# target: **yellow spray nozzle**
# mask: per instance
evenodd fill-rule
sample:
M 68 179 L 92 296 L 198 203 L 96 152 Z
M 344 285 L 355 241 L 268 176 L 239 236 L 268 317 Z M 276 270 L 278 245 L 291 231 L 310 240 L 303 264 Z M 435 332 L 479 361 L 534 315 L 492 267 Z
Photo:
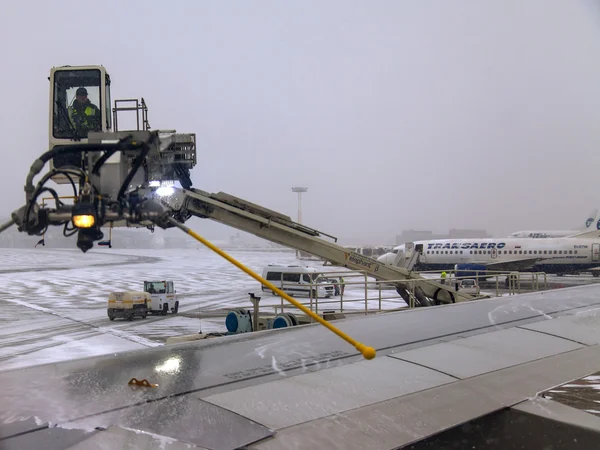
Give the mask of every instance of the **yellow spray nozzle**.
M 356 347 L 358 351 L 362 354 L 364 358 L 368 360 L 373 359 L 376 355 L 376 350 L 372 347 L 359 343 L 357 343 Z

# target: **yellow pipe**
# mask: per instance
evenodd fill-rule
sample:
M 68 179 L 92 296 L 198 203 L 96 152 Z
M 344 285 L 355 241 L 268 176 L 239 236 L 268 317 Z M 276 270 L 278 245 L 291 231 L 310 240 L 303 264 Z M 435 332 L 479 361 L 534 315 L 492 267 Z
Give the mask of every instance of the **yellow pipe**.
M 264 279 L 208 241 L 181 223 L 169 217 L 169 221 L 224 258 L 249 275 L 291 303 L 306 314 L 352 345 L 362 354 L 364 358 L 369 360 L 375 358 L 376 351 L 373 347 L 367 346 L 355 340 L 301 304 L 284 292 L 268 281 Z

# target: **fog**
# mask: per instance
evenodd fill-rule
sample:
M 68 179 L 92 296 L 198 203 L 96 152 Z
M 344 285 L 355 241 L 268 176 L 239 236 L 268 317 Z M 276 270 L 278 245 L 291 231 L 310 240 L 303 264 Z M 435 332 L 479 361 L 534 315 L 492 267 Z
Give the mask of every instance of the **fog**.
M 351 242 L 391 242 L 404 229 L 482 228 L 499 237 L 526 228 L 567 229 L 581 225 L 590 210 L 600 206 L 596 185 L 600 166 L 600 7 L 593 1 L 534 0 L 378 2 L 341 1 L 159 2 L 153 0 L 120 2 L 110 0 L 89 5 L 73 1 L 39 2 L 5 2 L 0 22 L 2 66 L 0 131 L 4 148 L 4 172 L 0 178 L 0 216 L 5 217 L 24 202 L 24 179 L 32 161 L 48 147 L 48 77 L 51 66 L 103 64 L 112 76 L 112 98 L 146 98 L 151 127 L 198 133 L 198 164 L 192 173 L 193 186 L 210 192 L 225 191 L 296 218 L 297 197 L 290 187 L 304 184 L 303 223 Z M 188 224 L 207 236 L 226 237 L 236 233 L 233 229 L 195 218 Z

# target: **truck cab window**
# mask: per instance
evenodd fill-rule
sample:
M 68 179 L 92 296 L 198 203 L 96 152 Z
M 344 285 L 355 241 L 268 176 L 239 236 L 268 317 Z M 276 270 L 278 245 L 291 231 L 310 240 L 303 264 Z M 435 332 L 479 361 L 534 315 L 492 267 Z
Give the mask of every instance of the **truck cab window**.
M 102 131 L 102 108 L 106 105 L 102 104 L 100 92 L 101 74 L 99 70 L 91 69 L 92 70 L 61 71 L 56 73 L 54 81 L 53 116 L 53 134 L 54 138 L 75 139 L 86 139 L 89 131 Z

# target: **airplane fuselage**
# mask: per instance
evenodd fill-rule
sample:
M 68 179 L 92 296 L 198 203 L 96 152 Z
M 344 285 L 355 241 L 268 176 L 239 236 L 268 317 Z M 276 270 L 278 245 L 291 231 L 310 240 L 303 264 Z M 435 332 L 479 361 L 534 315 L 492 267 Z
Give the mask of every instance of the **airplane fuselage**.
M 587 230 L 591 232 L 594 228 L 600 230 L 600 217 L 598 213 L 598 209 L 594 209 L 589 215 L 584 224 L 580 229 L 570 230 L 531 230 L 517 231 L 512 233 L 507 237 L 512 238 L 559 238 L 573 236 Z
M 541 271 L 549 273 L 563 273 L 576 272 L 600 266 L 600 239 L 572 238 L 550 238 L 546 239 L 528 238 L 490 238 L 488 239 L 457 239 L 414 241 L 415 247 L 420 253 L 419 262 L 415 265 L 414 270 L 422 271 L 435 270 L 452 270 L 456 264 L 475 264 L 490 265 L 490 270 L 494 270 L 493 266 L 503 262 L 505 266 L 514 263 L 514 270 L 520 270 L 519 260 L 538 258 L 539 260 L 531 263 L 531 267 L 522 270 L 533 271 Z M 404 252 L 404 244 L 394 248 L 393 252 L 381 256 L 378 260 L 389 264 L 393 263 L 399 251 Z
M 530 230 L 528 231 L 520 231 L 512 233 L 507 237 L 512 238 L 539 238 L 560 238 L 564 237 L 571 236 L 582 231 L 580 230 Z

